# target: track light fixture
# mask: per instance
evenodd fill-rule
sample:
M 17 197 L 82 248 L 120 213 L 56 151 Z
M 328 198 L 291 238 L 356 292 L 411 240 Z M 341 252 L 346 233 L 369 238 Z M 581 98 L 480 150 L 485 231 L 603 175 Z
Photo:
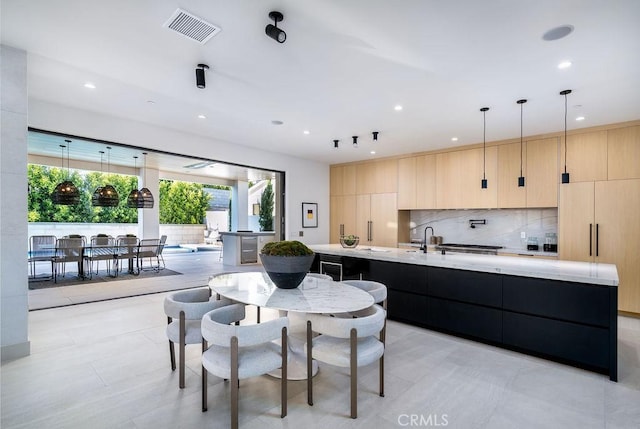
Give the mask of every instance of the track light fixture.
M 206 87 L 205 76 L 205 70 L 209 70 L 209 66 L 205 64 L 198 64 L 196 70 L 195 68 L 196 80 L 196 86 L 201 89 L 203 89 Z
M 489 107 L 484 107 L 479 110 L 483 113 L 483 178 L 481 181 L 481 189 L 485 189 L 489 186 L 486 177 L 486 113 L 489 109 Z
M 335 139 L 337 140 L 333 140 L 335 150 L 336 149 L 340 148 L 339 147 L 339 140 Z
M 273 20 L 275 24 L 268 24 L 265 29 L 265 33 L 271 38 L 275 40 L 279 43 L 284 43 L 286 39 L 286 33 L 281 29 L 277 28 L 277 23 L 283 20 L 283 14 L 277 11 L 271 11 L 269 14 L 269 18 Z
M 567 95 L 573 91 L 568 89 L 569 90 L 562 90 L 559 94 L 564 96 L 565 100 L 564 119 L 564 147 L 565 151 L 564 162 L 564 171 L 561 176 L 561 182 L 564 184 L 570 183 L 570 176 L 567 170 L 567 138 Z
M 353 147 L 356 148 L 358 147 L 358 141 L 357 143 L 358 136 L 352 136 L 353 142 Z
M 373 131 L 375 132 L 372 132 L 373 137 L 373 141 L 377 141 L 378 140 L 378 136 L 379 132 L 377 131 Z

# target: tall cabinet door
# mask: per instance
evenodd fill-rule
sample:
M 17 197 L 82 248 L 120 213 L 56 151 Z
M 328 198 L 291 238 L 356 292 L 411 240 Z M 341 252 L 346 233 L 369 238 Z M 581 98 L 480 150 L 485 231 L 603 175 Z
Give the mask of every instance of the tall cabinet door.
M 356 205 L 355 217 L 356 225 L 356 234 L 359 238 L 359 243 L 362 245 L 371 245 L 371 208 L 370 210 L 371 202 L 371 194 L 355 195 Z
M 340 234 L 349 235 L 356 234 L 356 199 L 355 195 L 339 195 L 330 197 L 331 206 L 330 217 L 330 243 L 339 243 Z
M 595 220 L 597 231 L 595 247 L 597 253 L 596 262 L 616 264 L 619 278 L 618 303 L 618 310 L 640 313 L 640 222 L 639 218 L 640 208 L 640 179 L 604 181 L 595 183 Z
M 594 262 L 593 234 L 595 234 L 594 205 L 594 182 L 581 182 L 560 185 L 560 203 L 558 218 L 558 250 L 560 259 L 589 262 Z
M 371 203 L 371 216 L 372 244 L 384 247 L 397 247 L 398 235 L 397 193 L 383 193 L 381 194 L 372 194 L 370 199 Z

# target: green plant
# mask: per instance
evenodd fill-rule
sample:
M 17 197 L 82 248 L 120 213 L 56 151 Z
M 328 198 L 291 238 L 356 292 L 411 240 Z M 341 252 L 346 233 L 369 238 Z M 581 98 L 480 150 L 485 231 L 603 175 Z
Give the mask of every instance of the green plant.
M 273 256 L 299 256 L 312 255 L 314 252 L 304 244 L 298 241 L 288 241 L 276 241 L 265 244 L 261 250 L 261 254 Z
M 264 190 L 261 195 L 260 207 L 259 216 L 259 223 L 261 231 L 273 231 L 273 219 L 274 197 L 273 189 L 270 179 Z

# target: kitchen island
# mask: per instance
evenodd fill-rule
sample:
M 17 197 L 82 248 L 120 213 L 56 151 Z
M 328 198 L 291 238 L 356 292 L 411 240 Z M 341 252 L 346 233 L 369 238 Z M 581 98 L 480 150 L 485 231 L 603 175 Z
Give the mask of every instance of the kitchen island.
M 388 318 L 395 320 L 558 361 L 609 375 L 611 380 L 617 381 L 617 296 L 618 277 L 615 265 L 490 255 L 424 253 L 405 249 L 359 246 L 354 249 L 343 248 L 339 245 L 311 245 L 317 256 L 318 268 L 336 277 L 369 279 L 381 282 L 388 286 Z

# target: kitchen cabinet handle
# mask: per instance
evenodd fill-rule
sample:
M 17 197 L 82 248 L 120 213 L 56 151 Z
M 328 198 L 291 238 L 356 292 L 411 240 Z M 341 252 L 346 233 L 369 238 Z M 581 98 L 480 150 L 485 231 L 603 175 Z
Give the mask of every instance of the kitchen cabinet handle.
M 599 224 L 596 224 L 596 257 L 600 256 L 599 255 Z
M 367 239 L 368 241 L 372 241 L 372 221 L 368 221 L 367 224 L 368 224 L 367 227 L 368 228 L 367 233 Z
M 344 236 L 344 224 L 340 224 L 339 230 L 340 236 Z
M 592 236 L 593 224 L 590 223 L 589 226 L 589 256 L 592 256 L 592 246 L 593 238 Z

